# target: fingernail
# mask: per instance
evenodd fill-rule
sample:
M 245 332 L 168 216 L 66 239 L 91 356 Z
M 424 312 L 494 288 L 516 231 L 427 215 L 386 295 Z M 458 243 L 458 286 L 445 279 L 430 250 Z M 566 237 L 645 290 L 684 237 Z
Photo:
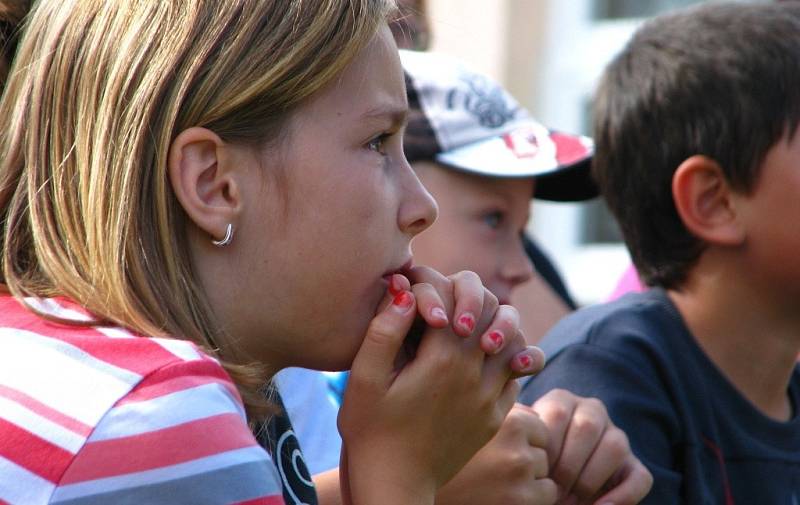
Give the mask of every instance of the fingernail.
M 430 313 L 433 318 L 441 320 L 445 322 L 445 324 L 448 320 L 447 315 L 443 309 L 439 307 L 435 307 L 431 309 Z
M 500 349 L 503 344 L 504 340 L 504 336 L 502 332 L 498 330 L 492 330 L 487 336 L 491 344 L 491 348 L 493 352 L 495 352 Z
M 391 276 L 388 289 L 391 295 L 396 296 L 403 291 L 402 285 L 399 280 L 399 275 L 395 274 Z
M 402 291 L 397 294 L 393 297 L 392 305 L 397 308 L 402 312 L 406 312 L 413 304 L 413 298 L 410 292 L 406 291 Z
M 527 354 L 523 354 L 516 357 L 518 363 L 522 371 L 526 371 L 532 368 L 533 361 L 532 357 Z
M 475 325 L 475 319 L 473 315 L 469 313 L 463 313 L 458 319 L 458 324 L 464 329 L 471 333 L 474 329 Z

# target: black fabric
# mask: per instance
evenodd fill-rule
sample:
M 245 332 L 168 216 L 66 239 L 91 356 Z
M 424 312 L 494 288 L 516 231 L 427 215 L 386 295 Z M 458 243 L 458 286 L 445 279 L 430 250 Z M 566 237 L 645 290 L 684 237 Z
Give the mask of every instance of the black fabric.
M 534 198 L 551 201 L 564 202 L 588 200 L 599 196 L 599 190 L 593 178 L 591 171 L 591 158 L 547 174 L 536 176 L 535 181 Z
M 575 310 L 577 305 L 571 296 L 561 276 L 553 263 L 550 259 L 535 242 L 531 237 L 524 233 L 523 238 L 524 248 L 534 267 L 537 272 L 570 309 Z
M 655 289 L 644 293 L 630 294 L 613 303 L 579 310 L 561 321 L 545 337 L 541 345 L 548 357 L 548 364 L 541 373 L 526 383 L 520 395 L 520 401 L 529 404 L 553 388 L 565 388 L 579 395 L 596 397 L 604 402 L 613 421 L 627 433 L 634 452 L 652 472 L 656 481 L 644 504 L 800 504 L 800 421 L 796 408 L 800 403 L 800 373 L 796 368 L 787 393 L 795 407 L 793 418 L 785 423 L 767 418 L 742 396 L 700 349 L 680 315 L 663 290 Z
M 311 476 L 301 452 L 298 441 L 286 412 L 279 394 L 275 390 L 270 400 L 281 408 L 281 414 L 274 416 L 254 434 L 260 445 L 270 453 L 277 467 L 282 486 L 284 500 L 287 505 L 318 505 L 317 497 Z

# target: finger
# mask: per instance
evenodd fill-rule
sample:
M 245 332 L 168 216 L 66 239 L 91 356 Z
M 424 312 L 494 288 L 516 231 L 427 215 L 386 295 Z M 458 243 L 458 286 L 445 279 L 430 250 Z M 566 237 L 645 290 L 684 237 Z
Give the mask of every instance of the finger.
M 647 469 L 636 457 L 631 454 L 623 468 L 618 473 L 615 480 L 620 479 L 618 484 L 610 491 L 599 498 L 596 503 L 613 503 L 617 505 L 630 505 L 638 503 L 645 497 L 652 487 L 653 481 L 652 475 Z
M 450 323 L 446 312 L 444 308 L 444 303 L 439 294 L 431 284 L 427 283 L 419 283 L 413 285 L 411 289 L 415 296 L 417 301 L 417 311 L 429 326 L 435 328 L 441 328 L 445 327 Z
M 480 346 L 483 351 L 488 354 L 496 354 L 504 347 L 508 340 L 507 336 L 516 334 L 519 330 L 519 314 L 516 308 L 509 305 L 500 305 L 495 313 L 493 321 L 480 338 Z
M 454 305 L 453 292 L 453 282 L 449 279 L 437 271 L 429 267 L 418 265 L 408 270 L 408 279 L 412 284 L 425 283 L 432 285 L 440 296 L 445 305 L 445 309 L 450 315 Z
M 496 408 L 502 419 L 506 417 L 516 402 L 516 398 L 520 389 L 519 383 L 515 380 L 507 380 L 503 385 L 499 392 L 496 404 Z
M 515 354 L 519 353 L 519 349 L 527 350 L 522 336 L 517 332 L 501 351 L 493 355 L 486 355 L 479 349 L 475 348 L 480 354 L 484 356 L 483 367 L 483 378 L 484 384 L 488 387 L 487 392 L 494 396 L 498 395 L 507 381 L 514 378 L 514 373 L 509 363 L 515 358 Z
M 400 292 L 410 290 L 411 285 L 409 280 L 403 275 L 399 274 L 392 274 L 389 280 L 388 293 L 393 297 L 400 293 Z
M 413 322 L 416 312 L 416 305 L 414 295 L 409 291 L 401 291 L 394 298 L 391 304 L 373 318 L 360 348 L 354 359 L 348 387 L 355 385 L 376 387 L 380 391 L 385 391 L 393 379 L 394 361 Z
M 572 492 L 582 499 L 587 499 L 595 496 L 602 491 L 609 480 L 613 477 L 626 461 L 627 457 L 631 454 L 628 439 L 624 432 L 611 424 L 604 432 L 602 438 L 579 475 L 572 488 Z
M 546 359 L 544 353 L 539 347 L 533 346 L 527 346 L 524 350 L 519 352 L 514 355 L 509 364 L 510 369 L 512 373 L 512 377 L 517 378 L 533 375 L 539 372 L 544 368 Z
M 467 271 L 462 271 L 448 277 L 453 283 L 453 288 L 455 303 L 453 326 L 454 331 L 459 335 L 463 337 L 468 337 L 472 335 L 475 330 L 478 323 L 478 317 L 482 315 L 484 311 L 484 301 L 485 289 L 478 275 L 473 272 Z
M 380 312 L 390 305 L 395 296 L 396 296 L 401 292 L 410 290 L 411 285 L 408 279 L 404 276 L 400 274 L 393 274 L 387 278 L 387 292 L 378 306 L 376 313 Z
M 520 403 L 515 403 L 509 415 L 516 421 L 519 421 L 524 430 L 525 438 L 529 445 L 546 449 L 548 445 L 549 437 L 548 428 L 532 408 Z
M 566 434 L 575 409 L 577 405 L 577 397 L 568 391 L 560 389 L 554 389 L 543 396 L 532 405 L 532 409 L 537 413 L 547 427 L 550 435 L 548 447 L 548 458 L 552 465 L 560 456 Z
M 563 491 L 570 492 L 573 486 L 587 461 L 601 440 L 609 422 L 607 413 L 603 404 L 598 399 L 588 398 L 578 403 L 568 427 L 560 456 L 555 460 L 551 476 Z

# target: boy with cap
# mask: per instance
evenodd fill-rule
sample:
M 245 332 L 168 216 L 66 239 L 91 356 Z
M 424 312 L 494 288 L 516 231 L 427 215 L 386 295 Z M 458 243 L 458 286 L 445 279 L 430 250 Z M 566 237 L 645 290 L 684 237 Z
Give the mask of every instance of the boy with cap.
M 503 88 L 483 75 L 474 73 L 451 58 L 437 54 L 400 51 L 405 72 L 410 111 L 404 141 L 406 155 L 440 206 L 439 218 L 422 242 L 416 240 L 412 245 L 415 263 L 429 265 L 451 274 L 464 269 L 478 272 L 486 286 L 505 304 L 516 287 L 535 278 L 530 260 L 524 250 L 523 234 L 532 195 L 541 196 L 562 200 L 588 198 L 597 193 L 590 177 L 591 140 L 554 133 L 535 122 Z M 553 503 L 556 498 L 553 481 L 563 494 L 586 498 L 603 496 L 619 504 L 636 503 L 648 490 L 652 478 L 630 452 L 623 432 L 611 424 L 601 403 L 556 390 L 531 407 L 516 405 L 496 437 L 437 495 L 437 504 L 514 504 Z M 328 468 L 337 462 L 339 445 L 331 437 L 335 415 L 328 413 L 329 428 L 294 426 L 312 472 L 326 459 Z M 524 302 L 537 309 L 542 305 L 559 310 L 545 315 L 553 322 L 568 310 L 566 304 L 540 279 L 538 295 Z M 278 376 L 279 389 L 294 388 L 288 398 L 301 398 L 313 388 L 314 372 L 295 371 L 293 376 Z M 312 409 L 317 419 L 326 417 L 327 399 L 286 406 L 292 418 L 293 409 Z M 336 472 L 315 477 L 321 504 L 337 493 L 327 493 Z
M 652 471 L 655 481 L 648 503 L 800 503 L 800 374 L 795 362 L 800 346 L 800 102 L 800 3 L 707 4 L 658 18 L 644 25 L 605 71 L 596 101 L 594 169 L 600 186 L 619 222 L 642 279 L 654 289 L 609 304 L 579 311 L 559 323 L 542 342 L 550 362 L 542 373 L 527 383 L 520 398 L 531 402 L 555 386 L 603 399 L 613 420 L 628 433 L 633 450 Z
M 530 198 L 535 195 L 539 199 L 558 201 L 578 201 L 596 197 L 597 190 L 590 177 L 592 142 L 588 138 L 552 132 L 537 122 L 500 86 L 486 76 L 473 72 L 453 59 L 436 54 L 401 51 L 410 109 L 409 119 L 404 136 L 404 150 L 417 175 L 439 204 L 440 214 L 429 232 L 414 239 L 413 248 L 416 260 L 444 272 L 471 270 L 479 274 L 485 285 L 504 303 L 513 304 L 519 309 L 523 327 L 530 342 L 537 342 L 548 328 L 575 307 L 559 275 L 548 259 L 524 231 L 529 218 Z

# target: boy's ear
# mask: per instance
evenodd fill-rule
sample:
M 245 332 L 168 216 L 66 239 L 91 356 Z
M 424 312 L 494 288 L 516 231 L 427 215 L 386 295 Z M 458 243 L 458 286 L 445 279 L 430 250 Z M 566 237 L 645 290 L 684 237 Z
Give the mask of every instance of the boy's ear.
M 235 228 L 241 209 L 241 199 L 238 185 L 225 154 L 225 145 L 219 136 L 207 128 L 193 127 L 180 133 L 170 146 L 168 162 L 169 179 L 176 197 L 187 214 L 197 227 L 207 233 L 211 239 L 219 240 L 225 236 L 227 227 L 230 223 Z
M 677 211 L 683 222 L 690 232 L 705 242 L 720 245 L 739 245 L 745 240 L 745 231 L 737 211 L 735 194 L 727 181 L 719 164 L 712 159 L 701 155 L 694 155 L 682 162 L 672 177 L 672 192 Z

